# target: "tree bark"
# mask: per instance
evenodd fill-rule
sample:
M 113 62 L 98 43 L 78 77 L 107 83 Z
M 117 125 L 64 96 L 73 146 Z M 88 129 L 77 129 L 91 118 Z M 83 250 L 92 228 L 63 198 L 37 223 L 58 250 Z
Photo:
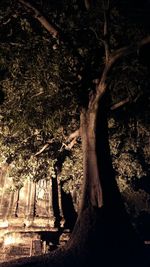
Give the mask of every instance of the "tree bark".
M 82 140 L 83 160 L 83 175 L 84 179 L 83 190 L 83 194 L 80 212 L 86 207 L 90 205 L 101 208 L 103 204 L 102 193 L 101 182 L 100 184 L 98 165 L 97 161 L 96 148 L 96 127 L 95 123 L 96 119 L 96 115 L 94 111 L 89 109 L 89 110 L 85 111 L 85 110 L 81 112 L 81 136 Z
M 94 114 L 90 114 L 91 110 L 81 114 L 81 133 L 83 149 L 83 164 L 84 174 L 83 197 L 79 214 L 72 236 L 66 247 L 71 250 L 76 251 L 76 255 L 80 260 L 80 266 L 97 266 L 97 262 L 106 267 L 110 265 L 119 267 L 146 266 L 146 261 L 143 263 L 144 245 L 136 233 L 131 224 L 125 209 L 124 204 L 117 186 L 111 160 L 109 147 L 107 127 L 107 121 L 106 96 L 103 96 L 99 104 L 99 109 Z M 96 129 L 93 123 L 96 119 Z

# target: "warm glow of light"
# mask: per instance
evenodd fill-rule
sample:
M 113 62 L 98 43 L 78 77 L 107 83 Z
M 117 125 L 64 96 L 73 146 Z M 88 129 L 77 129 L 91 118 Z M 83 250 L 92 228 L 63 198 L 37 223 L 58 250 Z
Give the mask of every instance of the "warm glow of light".
M 39 199 L 43 200 L 45 192 L 44 189 L 41 189 L 38 194 L 38 199 Z
M 8 227 L 8 221 L 1 221 L 0 224 L 0 228 L 4 228 Z
M 28 228 L 31 224 L 31 221 L 27 220 L 25 220 L 24 223 Z
M 15 237 L 11 236 L 7 236 L 9 237 L 5 237 L 4 242 L 4 246 L 10 245 L 11 244 L 16 243 L 16 241 Z
M 13 233 L 11 234 L 5 235 L 4 239 L 3 243 L 4 241 L 4 246 L 8 246 L 12 244 L 18 244 L 22 242 L 22 241 L 21 237 L 16 234 L 17 233 Z

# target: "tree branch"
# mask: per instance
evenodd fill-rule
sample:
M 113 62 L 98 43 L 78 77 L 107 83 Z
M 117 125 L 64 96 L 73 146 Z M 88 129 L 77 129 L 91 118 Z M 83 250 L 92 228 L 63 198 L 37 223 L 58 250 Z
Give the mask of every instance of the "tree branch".
M 134 44 L 127 46 L 124 47 L 117 50 L 110 55 L 110 59 L 109 59 L 108 63 L 106 63 L 101 79 L 98 86 L 98 89 L 101 91 L 99 87 L 104 83 L 106 82 L 106 79 L 108 74 L 113 66 L 117 61 L 125 56 L 132 54 L 139 50 L 142 46 L 148 43 L 150 43 L 150 36 L 147 36 L 140 41 Z
M 37 156 L 39 155 L 47 149 L 45 148 L 48 148 L 50 144 L 48 143 L 47 143 L 34 155 Z
M 71 150 L 76 143 L 77 141 L 77 136 L 73 138 L 71 142 L 67 145 L 66 145 L 65 149 L 67 150 Z
M 35 8 L 32 4 L 25 0 L 18 0 L 19 2 L 25 6 L 28 11 L 32 11 L 34 14 L 34 16 L 42 25 L 53 37 L 58 38 L 59 33 L 53 25 L 48 22 L 48 21 L 37 8 Z
M 140 41 L 134 44 L 127 46 L 124 47 L 115 51 L 110 55 L 109 60 L 110 61 L 106 62 L 102 75 L 99 83 L 96 87 L 96 93 L 92 103 L 93 108 L 96 109 L 98 108 L 98 104 L 100 99 L 103 96 L 107 89 L 107 85 L 106 83 L 108 75 L 110 71 L 114 65 L 117 61 L 125 56 L 132 54 L 139 50 L 143 45 L 150 43 L 150 36 L 147 36 Z
M 150 35 L 146 37 L 134 44 L 132 44 L 128 46 L 123 47 L 119 49 L 118 49 L 111 54 L 111 59 L 113 65 L 118 59 L 119 59 L 124 56 L 126 56 L 134 53 L 138 51 L 139 51 L 139 50 L 142 46 L 147 44 L 150 43 Z
M 31 95 L 31 100 L 33 98 L 41 95 L 45 93 L 42 91 L 38 93 L 33 95 L 32 97 Z
M 110 4 L 109 0 L 103 0 L 104 12 L 104 39 L 103 41 L 105 50 L 106 62 L 108 62 L 110 53 L 109 40 L 109 16 L 110 8 Z
M 126 98 L 121 101 L 117 103 L 110 107 L 112 108 L 109 109 L 113 110 L 117 110 L 115 109 L 119 108 L 124 105 L 130 101 L 129 97 Z
M 77 129 L 75 132 L 71 133 L 67 140 L 66 139 L 66 143 L 62 143 L 62 145 L 59 151 L 62 151 L 63 149 L 67 150 L 71 150 L 76 143 L 77 141 L 77 139 L 80 135 L 80 129 Z
M 80 129 L 77 129 L 76 131 L 70 134 L 70 136 L 69 136 L 67 141 L 70 142 L 72 139 L 77 138 L 80 136 Z
M 71 150 L 72 148 L 75 144 L 77 140 L 77 139 L 80 135 L 80 129 L 77 129 L 75 132 L 71 133 L 67 140 L 67 143 L 62 143 L 62 145 L 59 151 L 61 152 L 64 148 L 67 150 Z M 43 152 L 50 146 L 50 143 L 51 145 L 53 141 L 54 143 L 54 138 L 51 140 L 47 141 L 47 143 L 34 155 L 36 156 L 40 155 Z

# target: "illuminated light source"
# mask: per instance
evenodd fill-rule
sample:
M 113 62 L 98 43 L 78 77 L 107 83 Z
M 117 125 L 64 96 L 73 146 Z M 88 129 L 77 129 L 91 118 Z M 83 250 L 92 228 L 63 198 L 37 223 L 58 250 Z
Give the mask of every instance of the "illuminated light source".
M 39 199 L 43 200 L 45 192 L 43 188 L 39 191 L 38 195 L 38 199 Z
M 32 224 L 32 222 L 28 220 L 25 220 L 24 223 L 26 227 L 30 227 Z
M 8 221 L 7 220 L 5 221 L 0 221 L 0 228 L 7 228 L 8 226 Z
M 16 233 L 12 233 L 10 234 L 6 234 L 4 238 L 4 242 L 3 240 L 4 244 L 4 246 L 12 245 L 13 244 L 17 244 L 18 242 L 18 244 L 22 242 L 22 240 L 20 236 L 19 237 Z
M 8 246 L 8 245 L 16 243 L 16 241 L 15 237 L 11 236 L 7 236 L 6 238 L 5 236 L 4 242 L 4 246 Z

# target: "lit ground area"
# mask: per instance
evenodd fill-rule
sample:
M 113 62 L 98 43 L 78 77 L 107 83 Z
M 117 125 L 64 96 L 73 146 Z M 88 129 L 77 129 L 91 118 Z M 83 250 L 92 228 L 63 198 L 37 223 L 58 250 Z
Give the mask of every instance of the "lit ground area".
M 67 229 L 63 231 L 56 228 L 54 228 L 49 231 L 33 231 L 34 229 L 26 231 L 16 231 L 0 230 L 1 234 L 0 245 L 0 262 L 10 261 L 11 260 L 23 257 L 29 257 L 31 256 L 45 254 L 55 249 L 59 246 L 65 244 L 69 237 L 69 232 Z

